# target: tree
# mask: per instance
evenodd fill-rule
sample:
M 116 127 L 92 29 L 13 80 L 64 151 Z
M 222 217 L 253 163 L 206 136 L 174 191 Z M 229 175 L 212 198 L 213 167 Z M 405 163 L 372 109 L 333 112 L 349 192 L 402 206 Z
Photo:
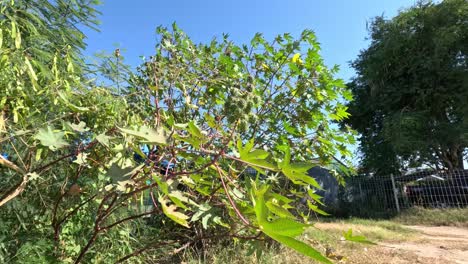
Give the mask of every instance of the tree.
M 91 151 L 97 144 L 97 139 L 104 140 L 102 133 L 109 131 L 119 122 L 128 118 L 124 100 L 116 100 L 111 91 L 92 85 L 91 79 L 87 77 L 89 69 L 85 65 L 81 52 L 85 46 L 84 40 L 86 36 L 80 31 L 85 27 L 95 27 L 97 12 L 94 8 L 97 1 L 92 0 L 64 1 L 0 1 L 0 101 L 0 148 L 5 155 L 0 156 L 0 216 L 2 224 L 0 231 L 0 262 L 11 263 L 50 263 L 56 261 L 68 262 L 79 253 L 80 248 L 86 241 L 87 229 L 94 221 L 92 212 L 100 205 L 93 201 L 92 205 L 82 202 L 92 197 L 99 199 L 95 193 L 104 180 L 95 178 L 100 168 L 79 165 L 86 158 L 85 150 Z M 108 236 L 114 238 L 114 245 L 125 250 L 129 235 L 111 231 Z M 94 255 L 98 258 L 109 256 L 110 251 Z M 90 155 L 100 162 L 106 161 Z
M 370 25 L 370 46 L 361 52 L 359 56 L 352 64 L 357 72 L 357 77 L 348 85 L 353 92 L 355 100 L 349 104 L 350 118 L 346 122 L 361 134 L 362 167 L 368 171 L 390 173 L 409 167 L 416 167 L 425 164 L 437 168 L 454 169 L 463 168 L 463 153 L 468 145 L 468 110 L 466 106 L 468 99 L 468 62 L 467 58 L 468 28 L 466 21 L 468 14 L 468 3 L 463 0 L 448 0 L 437 4 L 430 2 L 420 2 L 415 6 L 401 12 L 392 19 L 377 16 Z
M 122 262 L 128 259 L 139 262 L 158 259 L 209 240 L 230 238 L 251 243 L 255 248 L 267 238 L 273 239 L 307 256 L 325 263 L 331 262 L 309 245 L 296 239 L 310 223 L 308 217 L 311 212 L 326 214 L 317 207 L 322 201 L 314 192 L 320 185 L 306 173 L 314 165 L 343 167 L 337 160 L 350 154 L 345 145 L 354 139 L 351 132 L 336 129 L 331 122 L 340 121 L 348 115 L 342 102 L 351 95 L 341 81 L 333 77 L 334 71 L 326 68 L 319 55 L 319 46 L 312 32 L 305 30 L 297 40 L 288 34 L 280 35 L 270 44 L 260 35 L 255 36 L 250 45 L 238 46 L 225 38 L 206 44 L 194 44 L 175 24 L 172 30 L 158 29 L 161 40 L 156 47 L 156 54 L 141 66 L 138 73 L 115 72 L 122 68 L 121 56 L 117 52 L 97 68 L 105 70 L 103 75 L 116 82 L 118 87 L 104 88 L 97 85 L 89 68 L 84 64 L 80 53 L 84 44 L 80 26 L 93 23 L 94 1 L 14 1 L 2 2 L 1 39 L 2 70 L 0 74 L 1 98 L 0 140 L 5 156 L 1 155 L 0 238 L 0 261 L 7 262 Z M 295 210 L 298 199 L 306 199 L 309 211 Z M 256 169 L 255 176 L 244 173 L 247 168 Z M 124 83 L 121 76 L 130 76 Z

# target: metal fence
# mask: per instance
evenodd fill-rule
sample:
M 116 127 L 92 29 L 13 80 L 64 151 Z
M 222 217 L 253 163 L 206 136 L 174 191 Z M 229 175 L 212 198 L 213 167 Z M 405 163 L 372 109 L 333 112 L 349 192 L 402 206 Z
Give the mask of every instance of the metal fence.
M 464 207 L 468 206 L 468 170 L 449 171 L 423 171 L 409 174 L 395 175 L 364 175 L 347 178 L 345 187 L 340 189 L 338 196 L 340 201 L 339 210 L 344 211 L 345 214 L 359 216 L 388 216 L 399 212 L 404 209 L 416 206 L 430 208 L 435 208 Z

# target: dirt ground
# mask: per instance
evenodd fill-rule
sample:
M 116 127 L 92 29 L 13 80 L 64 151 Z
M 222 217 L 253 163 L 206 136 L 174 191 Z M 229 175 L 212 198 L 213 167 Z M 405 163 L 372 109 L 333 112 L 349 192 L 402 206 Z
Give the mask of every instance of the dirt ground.
M 417 257 L 412 263 L 468 263 L 468 229 L 456 227 L 438 227 L 416 226 L 406 226 L 421 233 L 416 240 L 410 242 L 388 243 L 379 243 L 380 246 L 386 248 L 391 251 L 396 251 L 400 253 L 408 252 Z M 395 259 L 396 263 L 404 263 Z
M 433 264 L 453 264 L 464 263 L 468 264 L 468 228 L 454 227 L 405 226 L 403 227 L 417 231 L 407 235 L 397 236 L 398 232 L 389 235 L 376 245 L 351 247 L 349 248 L 336 246 L 340 254 L 347 257 L 342 260 L 334 259 L 335 263 L 375 264 L 385 264 L 389 263 L 396 264 L 410 263 Z M 333 223 L 318 224 L 322 230 L 346 230 L 350 225 L 346 225 Z M 350 226 L 358 232 L 361 231 L 374 232 L 373 227 L 367 226 Z M 348 247 L 353 245 L 348 244 Z

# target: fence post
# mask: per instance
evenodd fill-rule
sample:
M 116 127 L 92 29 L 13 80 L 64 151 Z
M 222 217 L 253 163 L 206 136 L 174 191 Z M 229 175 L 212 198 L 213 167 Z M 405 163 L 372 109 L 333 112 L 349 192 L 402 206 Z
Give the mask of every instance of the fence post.
M 363 201 L 364 200 L 361 184 L 361 182 L 358 183 L 359 188 L 360 200 Z
M 396 205 L 397 212 L 400 213 L 400 208 L 398 199 L 398 195 L 395 182 L 393 174 L 390 174 L 392 185 L 393 192 Z

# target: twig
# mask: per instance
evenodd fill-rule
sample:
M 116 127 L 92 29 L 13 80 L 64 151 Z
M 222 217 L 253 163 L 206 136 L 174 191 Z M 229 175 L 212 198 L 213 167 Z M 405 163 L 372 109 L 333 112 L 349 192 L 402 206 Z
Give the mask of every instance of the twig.
M 223 178 L 223 174 L 221 170 L 216 163 L 215 166 L 220 176 L 221 181 L 224 189 L 229 201 L 233 208 L 236 213 L 242 221 L 243 222 L 247 225 L 250 226 L 250 223 L 241 213 L 232 199 L 228 191 L 227 187 Z
M 176 240 L 174 241 L 168 242 L 164 241 L 148 245 L 125 256 L 116 261 L 116 263 L 122 263 L 130 258 L 138 255 L 149 249 L 158 247 L 166 245 L 170 245 L 178 242 L 180 242 Z
M 29 177 L 23 169 L 22 169 L 12 162 L 8 160 L 1 155 L 0 156 L 0 165 L 6 166 L 7 167 L 17 172 L 18 173 L 23 175 L 21 182 L 16 185 L 6 192 L 0 199 L 0 206 L 2 206 L 9 201 L 17 196 L 23 192 L 29 179 Z
M 104 227 L 101 227 L 100 230 L 107 230 L 126 221 L 133 220 L 139 218 L 143 216 L 153 214 L 158 212 L 155 210 L 152 211 L 143 213 L 136 215 L 131 216 L 126 218 L 124 218 L 112 224 L 110 224 Z

